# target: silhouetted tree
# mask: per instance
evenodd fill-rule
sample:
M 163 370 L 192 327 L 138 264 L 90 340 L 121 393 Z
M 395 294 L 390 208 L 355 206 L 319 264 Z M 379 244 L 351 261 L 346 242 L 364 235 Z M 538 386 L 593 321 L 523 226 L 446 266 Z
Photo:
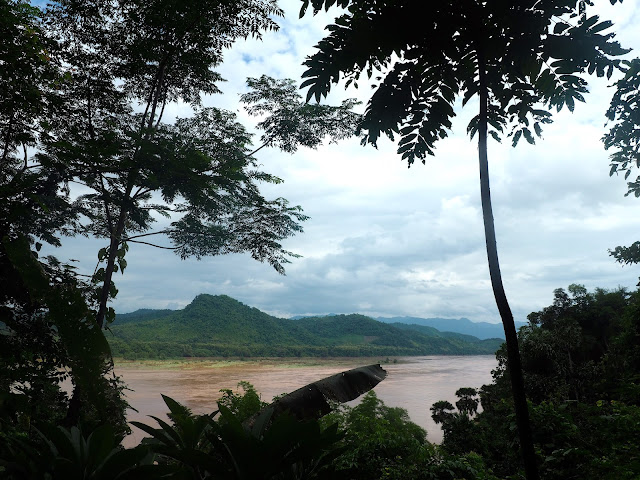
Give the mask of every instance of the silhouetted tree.
M 479 99 L 479 111 L 467 127 L 471 138 L 478 134 L 481 194 L 488 260 L 493 291 L 505 330 L 515 409 L 526 474 L 530 480 L 538 477 L 529 423 L 514 321 L 503 287 L 498 258 L 489 184 L 487 141 L 489 135 L 498 141 L 506 134 L 515 146 L 523 136 L 531 144 L 542 132 L 542 125 L 551 123 L 551 109 L 561 110 L 565 106 L 572 112 L 576 101 L 583 101 L 587 83 L 578 75 L 587 72 L 610 77 L 619 62 L 612 57 L 626 53 L 613 38 L 613 33 L 601 33 L 613 24 L 587 14 L 588 1 L 551 0 L 499 1 L 486 2 L 476 0 L 448 1 L 431 4 L 425 12 L 423 3 L 370 0 L 303 0 L 302 16 L 311 4 L 314 12 L 337 5 L 348 9 L 327 28 L 330 32 L 317 46 L 318 51 L 306 60 L 305 86 L 309 86 L 307 98 L 327 96 L 332 84 L 344 79 L 356 86 L 362 74 L 377 81 L 360 127 L 364 134 L 363 143 L 375 145 L 383 133 L 393 140 L 399 136 L 398 152 L 410 165 L 432 154 L 436 141 L 446 137 L 454 114 L 454 102 L 461 97 L 463 106 L 474 96 Z

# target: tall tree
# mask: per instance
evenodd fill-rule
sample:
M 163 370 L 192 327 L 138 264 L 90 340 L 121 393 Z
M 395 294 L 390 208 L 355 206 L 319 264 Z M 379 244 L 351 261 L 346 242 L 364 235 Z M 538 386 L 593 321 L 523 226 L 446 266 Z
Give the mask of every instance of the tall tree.
M 71 267 L 50 256 L 44 257 L 39 253 L 43 244 L 60 245 L 60 234 L 73 233 L 78 225 L 79 211 L 71 202 L 63 171 L 33 162 L 33 147 L 40 145 L 42 125 L 59 107 L 58 87 L 64 79 L 50 54 L 55 45 L 43 29 L 40 10 L 23 1 L 1 1 L 0 6 L 0 179 L 0 402 L 2 406 L 2 422 L 27 432 L 33 431 L 32 427 L 47 422 L 63 420 L 68 401 L 59 383 L 71 374 L 75 383 L 82 385 L 87 399 L 95 408 L 84 420 L 115 424 L 120 431 L 127 428 L 124 416 L 124 405 L 117 396 L 117 379 L 102 377 L 110 364 L 109 348 L 103 334 L 96 329 L 86 285 L 81 282 Z
M 31 334 L 46 311 L 51 316 L 41 330 L 60 342 L 75 366 L 72 370 L 74 389 L 66 423 L 76 424 L 83 407 L 100 409 L 93 388 L 113 366 L 102 330 L 116 314 L 107 304 L 116 293 L 114 273 L 125 270 L 128 244 L 136 242 L 173 250 L 183 258 L 245 251 L 281 272 L 293 254 L 282 247 L 282 240 L 302 230 L 301 224 L 306 218 L 299 206 L 290 206 L 284 198 L 266 199 L 258 189 L 261 183 L 281 183 L 281 179 L 260 170 L 255 154 L 263 147 L 275 147 L 287 152 L 351 135 L 360 116 L 352 112 L 353 100 L 337 107 L 307 106 L 292 81 L 263 78 L 249 79 L 250 92 L 243 98 L 249 112 L 262 116 L 263 146 L 251 147 L 252 136 L 230 111 L 203 106 L 203 96 L 220 93 L 221 76 L 214 70 L 222 62 L 224 50 L 237 40 L 278 28 L 273 18 L 282 14 L 275 0 L 215 0 L 210 2 L 161 0 L 61 0 L 41 9 L 21 0 L 0 0 L 0 162 L 0 268 L 3 276 L 0 309 L 4 326 L 13 321 L 17 352 L 25 345 L 18 341 Z M 52 265 L 34 259 L 42 243 L 60 245 L 59 234 L 83 235 L 106 239 L 107 245 L 97 253 L 99 261 L 89 290 L 72 270 L 54 260 Z M 173 121 L 164 120 L 165 106 L 179 101 L 191 108 L 193 115 Z M 25 315 L 15 307 L 19 295 L 29 309 Z M 168 217 L 165 228 L 150 229 L 161 216 Z M 151 240 L 152 235 L 164 235 L 169 241 Z M 15 275 L 23 275 L 25 282 L 12 282 Z M 76 321 L 76 335 L 65 336 L 73 331 L 72 318 Z M 17 382 L 18 373 L 7 382 Z M 76 316 L 68 316 L 71 305 Z
M 471 138 L 478 134 L 481 195 L 488 261 L 493 291 L 505 330 L 509 369 L 525 471 L 528 479 L 538 478 L 535 454 L 532 441 L 514 321 L 504 290 L 499 265 L 489 185 L 487 139 L 489 135 L 498 141 L 505 135 L 516 145 L 523 136 L 531 144 L 542 132 L 542 125 L 551 123 L 551 109 L 561 110 L 565 106 L 572 112 L 576 101 L 583 101 L 587 83 L 578 75 L 587 72 L 610 77 L 619 62 L 613 57 L 626 53 L 613 39 L 613 33 L 604 33 L 613 23 L 586 14 L 590 1 L 549 0 L 497 1 L 488 2 L 476 0 L 448 1 L 430 5 L 426 15 L 421 3 L 387 0 L 302 0 L 301 17 L 311 5 L 314 13 L 335 4 L 348 10 L 327 28 L 330 32 L 317 46 L 318 51 L 306 60 L 305 86 L 309 86 L 307 99 L 327 96 L 332 84 L 346 78 L 346 84 L 356 83 L 364 73 L 369 79 L 376 74 L 374 89 L 360 127 L 364 134 L 362 143 L 376 145 L 380 135 L 385 134 L 392 140 L 399 136 L 398 153 L 411 165 L 417 160 L 425 161 L 427 154 L 433 155 L 435 143 L 446 136 L 455 115 L 454 102 L 461 97 L 463 106 L 473 97 L 478 98 L 479 110 L 467 127 Z
M 183 258 L 248 251 L 255 259 L 269 262 L 280 274 L 292 253 L 282 249 L 281 240 L 302 230 L 300 223 L 306 219 L 299 206 L 291 207 L 283 197 L 268 201 L 259 191 L 259 183 L 281 183 L 280 179 L 259 170 L 251 143 L 251 135 L 231 112 L 202 105 L 202 96 L 220 93 L 218 84 L 223 78 L 214 70 L 223 60 L 223 51 L 239 38 L 260 37 L 264 31 L 278 29 L 272 17 L 282 15 L 275 0 L 217 0 L 212 2 L 160 0 L 62 1 L 49 6 L 46 16 L 51 34 L 58 42 L 57 57 L 71 75 L 61 88 L 66 110 L 51 120 L 38 162 L 55 166 L 84 188 L 78 200 L 87 220 L 83 225 L 85 234 L 108 239 L 108 245 L 99 252 L 100 266 L 93 277 L 98 286 L 96 323 L 101 327 L 115 317 L 107 302 L 116 292 L 112 274 L 126 267 L 125 256 L 129 243 L 136 242 L 172 249 Z M 302 125 L 271 123 L 264 144 L 292 152 L 300 145 L 315 147 L 327 137 L 340 138 L 353 132 L 358 116 L 350 112 L 351 101 L 337 108 L 319 107 L 305 117 L 307 129 L 322 125 L 320 137 L 299 136 Z M 271 118 L 308 109 L 290 82 L 251 78 L 250 111 L 269 113 Z M 166 105 L 180 100 L 192 108 L 194 115 L 171 123 L 162 122 Z M 168 227 L 150 231 L 159 215 L 172 219 Z M 171 245 L 150 240 L 151 235 L 168 235 Z

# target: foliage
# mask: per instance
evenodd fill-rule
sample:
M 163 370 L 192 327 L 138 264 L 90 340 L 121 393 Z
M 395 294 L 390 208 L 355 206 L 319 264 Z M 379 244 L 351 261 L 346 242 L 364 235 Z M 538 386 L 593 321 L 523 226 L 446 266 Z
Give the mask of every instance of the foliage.
M 267 406 L 267 403 L 262 401 L 258 393 L 253 386 L 248 382 L 242 381 L 237 384 L 242 390 L 243 394 L 235 393 L 230 389 L 220 390 L 224 394 L 218 401 L 218 405 L 225 408 L 241 422 L 247 420 L 260 412 L 260 410 Z
M 394 2 L 347 1 L 339 3 L 348 10 L 328 26 L 329 35 L 318 44 L 316 53 L 307 59 L 304 86 L 309 86 L 308 98 L 326 96 L 332 85 L 342 78 L 356 85 L 362 75 L 370 79 L 376 74 L 374 89 L 361 125 L 366 134 L 363 142 L 375 145 L 382 134 L 400 139 L 398 153 L 411 164 L 417 159 L 424 161 L 426 153 L 432 155 L 436 140 L 446 137 L 454 115 L 453 104 L 459 95 L 465 104 L 480 91 L 478 71 L 482 59 L 488 92 L 488 122 L 493 130 L 489 132 L 496 140 L 505 132 L 516 145 L 522 136 L 531 144 L 541 133 L 541 126 L 551 122 L 549 109 L 574 108 L 575 101 L 583 101 L 587 83 L 575 74 L 586 72 L 611 77 L 619 62 L 611 58 L 627 52 L 612 40 L 613 34 L 603 32 L 611 27 L 612 23 L 587 14 L 588 2 L 559 1 L 547 2 L 543 9 L 536 1 L 487 3 L 477 2 L 444 2 L 431 9 L 428 17 L 417 15 L 413 8 Z M 302 15 L 311 3 L 314 13 L 335 3 L 327 0 L 303 0 Z M 467 128 L 472 137 L 477 132 L 479 117 L 475 116 Z M 376 34 L 376 42 L 366 41 Z
M 167 421 L 152 416 L 158 425 L 158 429 L 138 422 L 133 423 L 151 436 L 134 449 L 123 449 L 117 445 L 120 440 L 109 426 L 100 427 L 86 437 L 75 427 L 70 430 L 58 428 L 44 430 L 36 440 L 26 442 L 11 438 L 9 443 L 0 444 L 0 468 L 5 468 L 4 475 L 10 479 L 51 477 L 110 479 L 140 478 L 317 479 L 384 479 L 495 480 L 476 454 L 451 455 L 426 441 L 424 429 L 410 422 L 405 409 L 386 407 L 371 391 L 357 407 L 342 407 L 322 419 L 300 421 L 289 415 L 272 416 L 274 409 L 262 409 L 254 422 L 242 421 L 259 407 L 258 394 L 250 384 L 241 382 L 243 393 L 226 392 L 219 404 L 219 410 L 209 415 L 194 415 L 189 409 L 168 397 L 163 398 L 169 410 Z
M 59 175 L 52 171 L 33 171 L 27 168 L 26 149 L 36 142 L 35 128 L 49 106 L 49 100 L 43 93 L 44 85 L 56 80 L 56 73 L 45 56 L 49 44 L 39 25 L 39 10 L 26 3 L 2 1 L 0 5 L 0 85 L 0 350 L 0 385 L 3 425 L 11 425 L 23 432 L 30 432 L 31 424 L 50 419 L 60 420 L 66 406 L 66 398 L 57 385 L 67 361 L 67 354 L 56 335 L 51 317 L 47 315 L 46 301 L 49 278 L 46 270 L 51 262 L 36 260 L 43 241 L 59 244 L 58 234 L 67 220 L 73 221 L 73 214 L 63 192 L 58 191 Z M 42 408 L 48 404 L 53 408 Z
M 616 372 L 608 371 L 610 362 L 619 355 L 631 354 L 618 348 L 612 351 L 612 346 L 617 344 L 620 333 L 633 326 L 625 322 L 632 305 L 637 301 L 635 296 L 622 289 L 611 291 L 597 289 L 591 294 L 581 285 L 569 285 L 569 294 L 562 289 L 554 290 L 554 303 L 539 312 L 535 312 L 529 315 L 530 326 L 522 328 L 520 332 L 527 383 L 531 399 L 537 403 L 543 399 L 560 400 L 595 401 L 604 397 L 620 379 L 623 374 L 631 374 L 630 369 L 623 369 Z
M 640 58 L 625 62 L 626 70 L 624 77 L 616 82 L 616 89 L 607 113 L 607 118 L 612 124 L 609 131 L 603 138 L 605 149 L 613 148 L 617 150 L 610 155 L 611 168 L 610 176 L 624 172 L 625 181 L 631 176 L 632 168 L 640 168 L 640 134 L 637 127 L 640 123 Z M 628 191 L 626 195 L 633 193 L 636 197 L 640 196 L 640 177 L 633 181 L 628 183 Z
M 303 102 L 297 86 L 293 80 L 275 80 L 264 75 L 259 78 L 250 78 L 246 81 L 251 92 L 241 95 L 241 101 L 245 103 L 247 112 L 255 116 L 267 117 L 256 126 L 265 132 L 261 137 L 262 146 L 276 147 L 287 153 L 293 153 L 301 146 L 315 148 L 327 138 L 333 143 L 351 136 L 354 132 L 346 126 L 356 126 L 360 120 L 360 116 L 351 110 L 360 103 L 352 99 L 347 99 L 339 106 L 325 106 Z
M 93 310 L 87 300 L 89 287 L 81 283 L 73 273 L 50 258 L 46 264 L 30 254 L 27 243 L 13 242 L 9 259 L 16 265 L 18 275 L 13 281 L 21 282 L 28 297 L 24 304 L 5 305 L 2 310 L 0 344 L 2 348 L 0 381 L 6 406 L 11 412 L 5 419 L 22 431 L 33 434 L 33 426 L 40 428 L 49 423 L 68 423 L 67 408 L 73 401 L 60 389 L 60 381 L 69 378 L 77 388 L 85 407 L 79 413 L 79 420 L 85 429 L 91 430 L 102 423 L 110 423 L 120 435 L 128 431 L 124 413 L 128 403 L 120 396 L 124 387 L 112 371 L 110 348 L 102 332 L 95 326 Z M 16 252 L 25 252 L 27 256 L 16 261 Z
M 452 453 L 462 454 L 466 452 L 474 451 L 474 447 L 478 434 L 472 420 L 477 413 L 479 402 L 476 389 L 467 387 L 456 390 L 456 396 L 460 399 L 456 402 L 457 412 L 454 411 L 454 407 L 449 401 L 439 401 L 434 403 L 431 408 L 432 418 L 436 424 L 441 424 L 444 434 L 443 447 Z
M 153 459 L 147 447 L 141 446 L 126 450 L 120 446 L 122 438 L 116 434 L 110 425 L 106 424 L 97 428 L 86 437 L 76 426 L 68 430 L 62 427 L 51 427 L 38 432 L 40 438 L 31 441 L 10 437 L 4 449 L 0 450 L 0 467 L 4 467 L 5 479 L 51 478 L 109 480 L 120 480 L 138 478 L 142 470 L 140 465 L 151 465 Z
M 138 1 L 61 1 L 37 7 L 23 0 L 0 0 L 0 257 L 0 358 L 3 419 L 17 435 L 48 423 L 80 426 L 87 432 L 102 423 L 111 423 L 119 434 L 125 432 L 123 386 L 112 370 L 111 353 L 101 328 L 116 316 L 108 301 L 118 293 L 112 275 L 126 269 L 129 244 L 137 242 L 172 249 L 182 257 L 245 252 L 283 272 L 283 265 L 296 255 L 283 249 L 281 240 L 299 231 L 306 215 L 282 198 L 266 199 L 258 188 L 261 183 L 281 183 L 280 179 L 259 170 L 250 134 L 233 113 L 202 105 L 202 96 L 218 93 L 221 76 L 213 70 L 222 62 L 224 49 L 240 38 L 257 37 L 278 27 L 273 18 L 283 14 L 274 0 L 253 0 L 208 2 Z M 290 151 L 351 135 L 359 116 L 351 112 L 354 101 L 337 107 L 305 106 L 289 80 L 251 79 L 247 101 L 258 111 L 270 102 L 266 120 L 298 111 L 306 124 L 268 126 L 269 145 Z M 106 239 L 107 244 L 97 252 L 98 264 L 89 283 L 76 273 L 74 267 L 39 254 L 44 243 L 59 247 L 62 235 L 83 235 Z M 164 107 L 179 100 L 191 107 L 194 115 L 163 123 Z M 59 381 L 69 377 L 74 388 L 71 398 L 59 389 Z M 167 237 L 172 247 L 147 240 L 157 233 Z M 151 233 L 151 226 L 161 217 L 170 217 L 163 228 Z M 320 134 L 313 137 L 296 129 L 315 128 Z
M 168 397 L 163 397 L 171 412 L 172 425 L 154 417 L 160 426 L 158 430 L 138 422 L 133 423 L 154 438 L 147 444 L 158 455 L 158 461 L 169 471 L 173 469 L 176 478 L 264 479 L 291 478 L 307 479 L 316 478 L 329 478 L 328 472 L 338 436 L 335 428 L 321 429 L 317 421 L 300 422 L 287 415 L 282 415 L 265 427 L 266 423 L 255 424 L 252 428 L 247 428 L 233 412 L 223 405 L 219 405 L 220 421 L 213 421 L 213 415 L 193 415 L 184 407 Z
M 396 407 L 388 407 L 371 391 L 363 397 L 361 403 L 353 407 L 343 406 L 322 419 L 325 424 L 336 422 L 344 433 L 344 451 L 337 459 L 337 478 L 360 479 L 414 479 L 418 480 L 427 479 L 491 479 L 495 478 L 486 469 L 481 458 L 474 454 L 466 455 L 450 455 L 426 441 L 426 431 L 409 420 L 406 410 Z
M 239 382 L 244 394 L 237 394 L 229 390 L 223 390 L 224 396 L 218 401 L 218 410 L 210 415 L 195 416 L 185 407 L 168 397 L 162 396 L 170 410 L 171 425 L 153 416 L 161 428 L 155 429 L 139 422 L 133 423 L 153 437 L 150 443 L 162 464 L 176 467 L 190 478 L 208 478 L 211 474 L 216 478 L 258 479 L 285 478 L 328 478 L 333 470 L 333 460 L 339 452 L 335 445 L 340 438 L 336 425 L 321 426 L 317 419 L 326 411 L 316 408 L 321 398 L 336 401 L 349 401 L 372 388 L 387 375 L 377 364 L 351 370 L 319 380 L 289 394 L 276 398 L 270 406 L 263 403 L 252 385 L 246 382 Z M 219 413 L 219 418 L 216 423 L 212 418 Z
M 166 0 L 117 2 L 113 0 L 96 7 L 90 2 L 61 2 L 50 5 L 45 12 L 48 31 L 57 42 L 54 57 L 70 75 L 59 87 L 65 110 L 49 121 L 36 162 L 55 166 L 86 189 L 78 200 L 85 214 L 80 232 L 107 240 L 107 244 L 98 254 L 99 265 L 94 275 L 99 308 L 96 319 L 99 326 L 114 319 L 107 307 L 108 299 L 116 293 L 112 275 L 127 268 L 126 253 L 130 243 L 140 243 L 172 250 L 182 258 L 248 252 L 253 258 L 270 263 L 279 273 L 294 255 L 282 248 L 281 240 L 300 231 L 306 216 L 281 197 L 270 201 L 262 196 L 258 187 L 261 183 L 279 183 L 283 180 L 259 170 L 255 153 L 264 146 L 274 146 L 291 153 L 301 146 L 315 148 L 327 138 L 336 139 L 351 135 L 358 117 L 351 111 L 354 101 L 339 107 L 307 107 L 300 99 L 291 82 L 264 78 L 247 80 L 251 89 L 244 97 L 250 113 L 267 113 L 267 118 L 257 127 L 267 129 L 265 143 L 255 150 L 251 146 L 251 135 L 232 112 L 202 105 L 202 96 L 220 93 L 221 76 L 214 70 L 223 60 L 223 51 L 240 38 L 261 37 L 262 32 L 279 28 L 272 17 L 283 15 L 275 0 L 222 1 L 205 3 L 194 1 L 176 3 Z M 180 100 L 193 109 L 193 115 L 169 123 L 163 120 L 166 105 Z M 285 123 L 281 116 L 302 114 L 305 122 Z M 171 220 L 152 232 L 153 224 L 162 216 Z M 311 137 L 300 129 L 316 129 L 318 134 Z M 151 240 L 154 235 L 164 236 L 171 242 Z
M 624 172 L 624 179 L 627 180 L 630 176 L 633 168 L 640 168 L 640 59 L 625 62 L 627 69 L 623 78 L 616 83 L 616 90 L 607 113 L 608 121 L 613 122 L 609 131 L 603 138 L 605 149 L 613 148 L 617 150 L 610 155 L 610 176 Z M 640 262 L 640 242 L 634 242 L 630 247 L 618 246 L 609 252 L 617 261 L 623 264 L 634 264 Z M 633 181 L 627 182 L 628 188 L 626 195 L 633 193 L 636 197 L 640 197 L 640 176 Z
M 340 469 L 349 471 L 348 476 L 355 478 L 379 478 L 387 467 L 391 469 L 399 459 L 409 462 L 409 457 L 426 443 L 426 432 L 420 427 L 409 421 L 406 410 L 385 406 L 372 391 L 366 394 L 358 405 L 354 407 L 342 407 L 324 418 L 323 423 L 328 424 L 337 422 L 341 429 L 346 431 L 345 442 L 348 447 L 339 459 L 338 465 Z
M 630 293 L 623 289 L 611 291 L 599 289 L 589 293 L 582 285 L 570 285 L 567 290 L 555 289 L 553 304 L 529 315 L 529 325 L 521 328 L 519 334 L 527 394 L 530 402 L 534 441 L 540 462 L 541 477 L 551 479 L 637 478 L 640 473 L 640 459 L 634 439 L 640 434 L 640 325 L 639 307 L 640 292 Z M 459 454 L 472 451 L 480 454 L 499 477 L 506 477 L 518 474 L 517 439 L 514 433 L 514 414 L 509 392 L 509 371 L 505 368 L 506 356 L 503 348 L 497 355 L 499 366 L 493 373 L 495 381 L 478 392 L 483 411 L 470 418 L 463 414 L 464 406 L 456 413 L 448 402 L 439 402 L 433 406 L 434 420 L 442 422 L 445 435 L 443 446 L 447 451 Z

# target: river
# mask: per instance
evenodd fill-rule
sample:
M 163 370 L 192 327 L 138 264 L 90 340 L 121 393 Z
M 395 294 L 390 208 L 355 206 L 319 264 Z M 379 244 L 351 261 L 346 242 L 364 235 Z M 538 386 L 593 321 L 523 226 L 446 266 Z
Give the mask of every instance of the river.
M 338 359 L 287 359 L 228 362 L 208 359 L 177 362 L 116 362 L 116 372 L 133 391 L 126 392 L 128 401 L 138 412 L 129 411 L 128 419 L 143 422 L 153 426 L 158 426 L 147 415 L 165 418 L 167 409 L 160 395 L 165 394 L 190 408 L 195 413 L 208 413 L 216 409 L 216 400 L 221 396 L 220 389 L 235 389 L 239 381 L 246 381 L 254 385 L 263 400 L 269 402 L 273 396 L 290 392 L 307 384 L 333 374 L 359 366 L 378 363 L 381 359 L 342 358 Z M 375 387 L 376 394 L 386 405 L 405 408 L 408 412 L 411 420 L 427 430 L 429 441 L 439 443 L 442 439 L 441 429 L 430 418 L 430 406 L 438 400 L 456 401 L 455 391 L 462 387 L 478 387 L 491 382 L 491 370 L 498 366 L 494 356 L 425 356 L 421 357 L 402 357 L 382 365 L 388 374 L 386 379 Z M 137 444 L 146 434 L 135 428 L 133 432 L 124 442 L 129 446 Z

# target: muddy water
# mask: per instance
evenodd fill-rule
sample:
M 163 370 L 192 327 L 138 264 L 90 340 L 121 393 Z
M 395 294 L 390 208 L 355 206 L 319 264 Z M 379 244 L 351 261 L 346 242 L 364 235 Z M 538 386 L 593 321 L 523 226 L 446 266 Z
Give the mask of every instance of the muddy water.
M 216 400 L 221 396 L 220 389 L 229 388 L 235 390 L 239 381 L 247 381 L 254 385 L 264 401 L 270 401 L 273 396 L 289 392 L 321 378 L 358 366 L 379 362 L 379 359 L 350 358 L 319 360 L 282 359 L 238 362 L 223 362 L 207 360 L 184 362 L 173 362 L 117 363 L 116 371 L 133 391 L 127 392 L 128 402 L 140 413 L 130 412 L 128 418 L 155 426 L 155 422 L 146 415 L 153 415 L 164 419 L 167 409 L 160 394 L 165 394 L 191 408 L 194 413 L 208 413 L 216 409 Z M 455 404 L 455 391 L 461 387 L 478 387 L 491 381 L 491 370 L 497 366 L 494 356 L 426 356 L 397 358 L 397 363 L 384 363 L 383 367 L 388 373 L 387 378 L 374 388 L 376 393 L 387 405 L 406 408 L 411 420 L 427 429 L 430 442 L 441 442 L 442 431 L 430 418 L 430 406 L 438 400 L 448 400 Z M 128 445 L 135 445 L 145 434 L 135 428 L 133 434 L 124 441 Z

